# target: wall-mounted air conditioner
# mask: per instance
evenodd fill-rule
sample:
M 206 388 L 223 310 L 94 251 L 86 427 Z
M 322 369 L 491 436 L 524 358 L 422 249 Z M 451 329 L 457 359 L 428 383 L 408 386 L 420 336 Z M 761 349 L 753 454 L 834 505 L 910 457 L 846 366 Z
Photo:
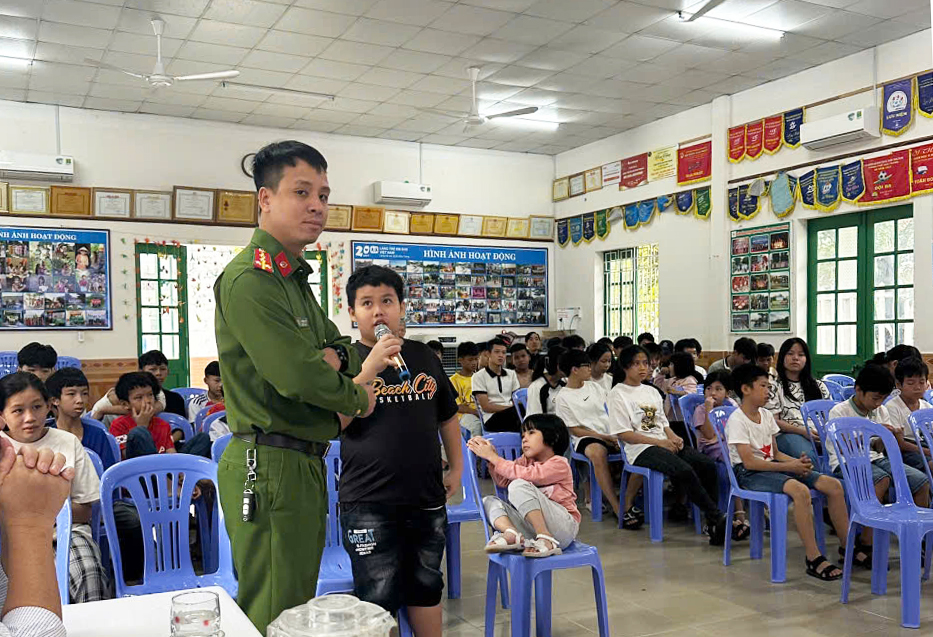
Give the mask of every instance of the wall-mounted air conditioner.
M 432 201 L 432 190 L 430 185 L 402 182 L 380 181 L 373 184 L 374 198 L 375 202 L 379 204 L 392 205 L 408 207 L 424 207 Z
M 840 145 L 855 142 L 880 138 L 880 130 L 879 110 L 874 105 L 849 112 L 802 124 L 801 129 L 801 144 L 809 150 L 821 150 Z
M 56 156 L 50 155 L 4 151 L 0 150 L 0 179 L 5 181 L 12 180 L 71 182 L 74 178 L 74 167 L 75 163 L 73 157 L 61 155 Z

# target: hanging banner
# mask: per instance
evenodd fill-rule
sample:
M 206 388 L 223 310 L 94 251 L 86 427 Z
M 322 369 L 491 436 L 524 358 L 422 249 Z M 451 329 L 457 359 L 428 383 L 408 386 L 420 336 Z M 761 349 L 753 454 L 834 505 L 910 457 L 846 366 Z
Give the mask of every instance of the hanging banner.
M 657 198 L 657 209 L 659 213 L 663 212 L 669 208 L 673 202 L 673 197 L 670 195 L 663 195 L 658 197 Z
M 815 209 L 815 198 L 814 189 L 815 171 L 811 170 L 799 178 L 799 193 L 801 201 L 806 209 Z
M 790 214 L 794 209 L 796 205 L 796 180 L 792 187 L 788 174 L 784 172 L 779 172 L 771 185 L 769 193 L 772 210 L 777 217 L 784 217 Z
M 696 204 L 694 216 L 703 219 L 709 218 L 712 208 L 711 195 L 711 188 L 708 187 L 695 190 L 695 196 Z
M 816 209 L 822 212 L 831 212 L 839 206 L 841 199 L 841 174 L 839 165 L 817 168 L 815 175 L 815 203 Z
M 763 143 L 764 123 L 763 119 L 746 124 L 745 155 L 752 160 L 756 159 L 763 153 Z
M 805 118 L 805 112 L 803 107 L 783 113 L 783 137 L 785 146 L 792 148 L 797 148 L 800 144 L 800 130 Z
M 595 228 L 596 236 L 601 239 L 605 239 L 609 235 L 610 227 L 608 220 L 609 210 L 605 209 L 595 213 Z
M 728 130 L 728 158 L 730 162 L 735 163 L 741 162 L 745 155 L 746 149 L 746 130 L 744 125 L 732 128 Z
M 621 161 L 615 161 L 601 166 L 602 178 L 603 186 L 618 185 L 621 180 Z
M 621 180 L 620 189 L 627 188 L 634 188 L 646 184 L 648 180 L 647 173 L 647 167 L 648 153 L 642 153 L 642 154 L 621 160 Z
M 671 146 L 654 150 L 648 153 L 648 181 L 651 182 L 675 176 L 676 172 L 676 146 Z
M 677 181 L 678 185 L 692 184 L 708 180 L 711 176 L 711 166 L 712 144 L 710 140 L 691 146 L 678 148 L 678 158 Z
M 633 229 L 637 228 L 639 224 L 638 205 L 637 204 L 629 204 L 624 207 L 624 221 L 626 229 Z
M 914 78 L 909 78 L 888 83 L 883 86 L 882 97 L 881 132 L 891 136 L 899 136 L 909 128 L 913 120 L 913 110 L 915 105 L 913 95 L 913 86 Z
M 763 130 L 763 149 L 766 154 L 775 154 L 781 147 L 783 140 L 783 116 L 779 115 L 764 119 Z
M 591 212 L 581 215 L 583 238 L 587 243 L 592 242 L 596 235 L 595 226 L 595 212 Z
M 694 195 L 694 191 L 690 190 L 676 193 L 675 197 L 676 203 L 676 210 L 677 214 L 686 215 L 693 213 L 695 211 L 696 201 Z
M 569 240 L 568 224 L 568 220 L 564 219 L 557 221 L 557 240 L 558 244 L 562 247 L 566 246 Z
M 933 72 L 922 74 L 917 76 L 917 107 L 920 114 L 926 117 L 933 117 Z
M 650 200 L 641 201 L 637 203 L 639 219 L 639 225 L 647 225 L 652 220 L 656 207 L 656 199 L 648 199 Z
M 576 217 L 569 219 L 568 223 L 571 242 L 575 245 L 579 245 L 583 239 L 583 234 L 582 221 L 581 217 Z
M 914 195 L 933 191 L 933 143 L 910 149 L 911 157 L 911 191 Z
M 732 188 L 728 190 L 728 201 L 729 217 L 735 221 L 739 221 L 740 219 L 738 212 L 738 188 Z
M 909 150 L 901 150 L 885 156 L 862 160 L 865 189 L 865 194 L 858 203 L 862 205 L 872 205 L 877 203 L 897 201 L 909 198 L 910 194 L 910 157 Z
M 841 196 L 843 200 L 849 203 L 857 203 L 865 191 L 865 185 L 863 177 L 863 172 L 861 159 L 849 164 L 842 165 L 841 170 Z
M 743 185 L 738 187 L 738 216 L 745 220 L 749 220 L 756 216 L 760 209 L 760 197 L 749 194 L 749 185 Z

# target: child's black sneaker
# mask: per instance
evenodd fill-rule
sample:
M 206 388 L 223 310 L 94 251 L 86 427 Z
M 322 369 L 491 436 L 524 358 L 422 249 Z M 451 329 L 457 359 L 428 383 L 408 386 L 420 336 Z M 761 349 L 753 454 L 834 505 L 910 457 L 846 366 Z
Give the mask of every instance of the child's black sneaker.
M 728 525 L 725 516 L 720 513 L 717 519 L 707 518 L 706 531 L 709 537 L 709 544 L 712 546 L 722 546 L 725 542 L 725 535 Z
M 637 530 L 641 528 L 644 523 L 644 519 L 638 517 L 634 512 L 634 507 L 623 513 L 622 528 L 628 530 Z

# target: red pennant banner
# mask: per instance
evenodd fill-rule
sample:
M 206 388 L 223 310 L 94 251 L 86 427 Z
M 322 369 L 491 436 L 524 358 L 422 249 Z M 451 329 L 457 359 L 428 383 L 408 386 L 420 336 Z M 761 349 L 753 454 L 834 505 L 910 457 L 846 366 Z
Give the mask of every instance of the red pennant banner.
M 905 199 L 911 197 L 910 150 L 902 150 L 880 157 L 863 160 L 863 176 L 865 184 L 865 194 L 858 203 L 868 205 Z
M 642 154 L 627 158 L 622 160 L 622 174 L 620 188 L 634 188 L 646 184 L 648 180 L 647 166 L 648 158 L 647 152 Z
M 690 146 L 678 148 L 677 179 L 678 185 L 696 183 L 710 179 L 711 173 L 712 141 L 708 141 Z
M 738 127 L 730 128 L 728 132 L 728 157 L 730 162 L 735 163 L 739 162 L 744 158 L 746 150 L 746 127 L 743 125 Z
M 746 147 L 745 152 L 746 156 L 752 159 L 756 159 L 763 153 L 763 119 L 746 124 L 746 139 L 745 143 Z
M 763 151 L 769 154 L 774 154 L 780 149 L 782 144 L 783 122 L 783 114 L 764 119 L 763 132 Z
M 933 143 L 910 149 L 911 177 L 911 190 L 914 195 L 933 191 Z

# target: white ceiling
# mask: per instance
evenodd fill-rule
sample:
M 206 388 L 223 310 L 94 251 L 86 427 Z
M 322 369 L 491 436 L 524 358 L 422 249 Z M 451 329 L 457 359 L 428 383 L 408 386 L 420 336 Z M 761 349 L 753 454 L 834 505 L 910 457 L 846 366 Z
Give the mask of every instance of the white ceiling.
M 559 153 L 707 102 L 930 27 L 930 0 L 726 0 L 708 16 L 788 31 L 783 40 L 770 41 L 698 23 L 682 24 L 675 12 L 705 5 L 701 0 L 0 0 L 0 98 L 87 108 L 177 116 L 439 144 L 550 154 Z M 167 73 L 177 75 L 237 68 L 242 72 L 236 82 L 336 94 L 333 102 L 224 89 L 215 82 L 179 83 L 168 89 L 152 89 L 136 78 L 84 64 L 85 56 L 148 74 L 155 62 L 155 40 L 148 20 L 156 13 L 167 22 L 164 43 Z M 468 111 L 470 102 L 466 67 L 481 65 L 480 110 L 487 114 L 533 105 L 541 108 L 533 117 L 562 123 L 556 132 L 531 131 L 490 123 L 464 133 L 462 123 L 421 112 L 415 106 Z

